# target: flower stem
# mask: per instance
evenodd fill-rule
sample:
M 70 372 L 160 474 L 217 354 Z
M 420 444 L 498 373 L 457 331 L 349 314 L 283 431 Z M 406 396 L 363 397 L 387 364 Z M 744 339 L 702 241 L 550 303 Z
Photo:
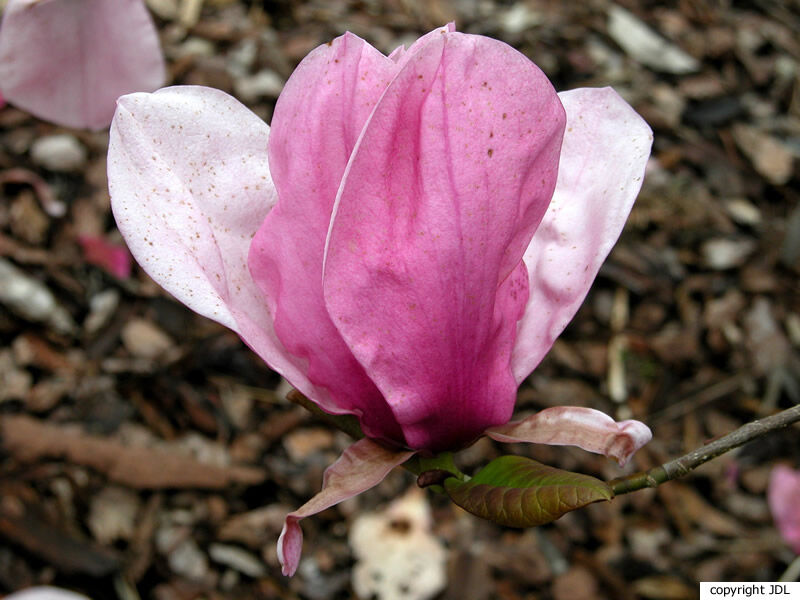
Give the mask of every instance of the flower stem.
M 625 494 L 645 488 L 654 487 L 671 480 L 684 476 L 702 464 L 768 433 L 800 421 L 800 404 L 771 416 L 748 423 L 736 430 L 714 441 L 671 461 L 645 471 L 614 479 L 608 482 L 616 495 Z

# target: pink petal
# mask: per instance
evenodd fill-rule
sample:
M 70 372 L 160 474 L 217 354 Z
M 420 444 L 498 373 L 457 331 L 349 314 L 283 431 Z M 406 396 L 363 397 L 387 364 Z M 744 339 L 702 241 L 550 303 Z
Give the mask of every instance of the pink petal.
M 48 586 L 33 587 L 13 593 L 5 597 L 5 600 L 89 600 L 86 596 L 62 589 Z
M 120 99 L 110 133 L 108 170 L 112 207 L 118 226 L 136 260 L 153 279 L 191 309 L 236 331 L 270 366 L 299 386 L 306 381 L 302 371 L 291 361 L 274 333 L 269 309 L 247 268 L 247 254 L 253 235 L 275 202 L 275 193 L 267 163 L 266 151 L 270 127 L 231 96 L 207 87 L 171 87 L 152 94 L 131 94 Z
M 557 186 L 553 198 L 541 224 L 525 253 L 525 262 L 528 266 L 530 294 L 525 314 L 520 324 L 511 365 L 518 383 L 524 380 L 541 360 L 579 308 L 600 267 L 620 234 L 641 185 L 652 142 L 652 132 L 642 118 L 611 88 L 595 89 L 585 88 L 558 94 L 567 112 L 567 125 L 561 155 Z
M 278 555 L 284 575 L 291 576 L 295 573 L 301 556 L 303 536 L 298 522 L 302 519 L 320 512 L 379 484 L 393 468 L 405 462 L 413 456 L 414 452 L 408 451 L 396 452 L 388 450 L 365 437 L 347 448 L 339 459 L 324 472 L 322 490 L 309 501 L 297 510 L 287 515 L 278 543 Z
M 413 42 L 407 50 L 402 46 L 398 47 L 390 54 L 390 58 L 397 62 L 399 67 L 405 66 L 409 59 L 437 37 L 443 33 L 451 33 L 456 31 L 455 24 L 451 22 L 446 25 L 438 28 L 422 36 Z
M 388 56 L 389 59 L 395 62 L 399 62 L 402 58 L 406 51 L 405 47 L 402 45 L 400 45 L 391 52 Z
M 0 87 L 6 100 L 43 119 L 70 127 L 100 129 L 108 126 L 114 113 L 116 99 L 123 94 L 138 91 L 150 91 L 162 86 L 165 78 L 165 67 L 156 30 L 142 0 L 120 0 L 112 3 L 104 0 L 10 0 L 6 8 L 0 33 Z
M 800 554 L 800 503 L 800 472 L 783 465 L 778 465 L 772 471 L 767 492 L 767 499 L 776 526 L 783 538 L 796 554 Z
M 252 277 L 269 300 L 275 320 L 275 333 L 300 364 L 305 364 L 313 389 L 291 382 L 328 412 L 336 413 L 350 412 L 359 415 L 366 434 L 404 444 L 403 437 L 384 399 L 350 351 L 333 324 L 324 305 L 322 289 L 322 265 L 325 243 L 336 193 L 350 155 L 366 120 L 397 69 L 395 63 L 357 37 L 348 33 L 330 43 L 319 47 L 305 58 L 288 81 L 276 106 L 269 145 L 270 166 L 280 200 L 267 217 L 253 240 L 249 260 Z
M 82 235 L 78 237 L 78 241 L 82 248 L 86 262 L 100 267 L 119 279 L 125 279 L 130 276 L 132 264 L 130 254 L 126 247 L 106 241 L 103 237 Z
M 545 210 L 555 183 L 564 115 L 551 84 L 536 66 L 508 45 L 483 37 L 437 30 L 424 45 L 415 45 L 400 59 L 405 65 L 383 95 L 361 136 L 340 189 L 327 246 L 323 285 L 327 306 L 336 326 L 391 406 L 411 448 L 450 449 L 467 443 L 489 426 L 510 419 L 517 387 L 509 366 L 510 354 L 527 292 L 521 257 Z
M 451 22 L 446 25 L 436 29 L 418 38 L 407 50 L 404 45 L 400 45 L 389 54 L 388 58 L 398 63 L 400 67 L 404 66 L 409 57 L 425 45 L 430 42 L 433 37 L 443 32 L 446 33 L 456 31 L 455 24 Z
M 632 455 L 652 438 L 652 433 L 648 427 L 639 421 L 631 420 L 616 422 L 606 414 L 590 408 L 565 406 L 545 409 L 520 421 L 516 421 L 486 430 L 486 435 L 497 441 L 508 443 L 521 442 L 556 445 L 573 445 L 588 451 L 602 454 L 617 460 L 621 466 L 625 465 Z

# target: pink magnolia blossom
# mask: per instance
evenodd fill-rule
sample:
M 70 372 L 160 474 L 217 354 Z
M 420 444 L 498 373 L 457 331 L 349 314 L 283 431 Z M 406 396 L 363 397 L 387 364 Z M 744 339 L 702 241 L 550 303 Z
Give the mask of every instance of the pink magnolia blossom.
M 800 498 L 800 472 L 783 465 L 778 465 L 773 470 L 771 474 L 767 494 L 768 503 L 776 526 L 782 537 L 795 553 L 800 554 L 800 506 L 798 502 Z
M 8 0 L 0 29 L 0 90 L 5 100 L 45 120 L 69 127 L 99 129 L 108 127 L 114 113 L 116 99 L 121 95 L 137 91 L 150 91 L 162 86 L 165 78 L 165 67 L 155 27 L 142 0 Z
M 574 315 L 621 230 L 640 187 L 653 136 L 647 124 L 611 88 L 556 92 L 543 73 L 527 58 L 501 41 L 454 32 L 452 25 L 424 35 L 407 50 L 401 48 L 387 57 L 350 33 L 312 51 L 294 72 L 277 102 L 271 129 L 235 100 L 219 91 L 190 86 L 121 97 L 111 130 L 108 179 L 117 224 L 139 264 L 159 283 L 194 310 L 235 330 L 250 347 L 301 392 L 331 414 L 355 414 L 368 438 L 354 444 L 326 473 L 322 493 L 288 517 L 278 549 L 286 575 L 296 570 L 303 539 L 297 521 L 379 483 L 390 469 L 415 453 L 460 449 L 484 433 L 501 440 L 575 445 L 625 461 L 650 438 L 650 429 L 638 422 L 617 423 L 596 410 L 566 407 L 545 410 L 521 422 L 510 423 L 518 385 L 530 374 Z

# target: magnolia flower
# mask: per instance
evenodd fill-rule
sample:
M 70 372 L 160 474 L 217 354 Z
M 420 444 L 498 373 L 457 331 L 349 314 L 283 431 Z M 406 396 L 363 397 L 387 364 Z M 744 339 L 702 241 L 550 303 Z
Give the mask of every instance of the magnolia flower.
M 87 597 L 73 592 L 54 587 L 46 586 L 39 586 L 30 588 L 13 593 L 5 597 L 5 600 L 89 600 Z
M 768 503 L 776 526 L 782 537 L 795 553 L 800 554 L 800 508 L 797 503 L 800 498 L 800 471 L 796 471 L 784 465 L 777 465 L 771 473 L 767 494 Z
M 234 99 L 218 91 L 193 86 L 122 97 L 112 124 L 108 165 L 113 212 L 135 258 L 153 278 L 192 309 L 231 328 L 274 369 L 327 412 L 357 416 L 367 437 L 351 446 L 325 474 L 322 492 L 288 517 L 278 547 L 286 575 L 296 570 L 303 541 L 298 521 L 378 484 L 391 469 L 416 453 L 460 449 L 484 433 L 502 441 L 572 444 L 617 458 L 622 463 L 651 436 L 645 425 L 631 421 L 618 424 L 597 410 L 567 407 L 547 409 L 522 422 L 510 423 L 518 385 L 529 375 L 573 316 L 621 230 L 640 187 L 653 136 L 644 121 L 611 89 L 580 89 L 557 95 L 543 73 L 523 55 L 500 41 L 455 32 L 451 25 L 423 36 L 407 50 L 400 48 L 387 57 L 350 33 L 312 51 L 293 73 L 277 103 L 271 129 Z
M 69 127 L 99 129 L 107 127 L 114 113 L 116 100 L 120 95 L 137 91 L 150 91 L 162 86 L 165 78 L 165 67 L 154 25 L 142 0 L 8 0 L 0 29 L 0 90 L 6 101 L 19 107 L 42 119 Z

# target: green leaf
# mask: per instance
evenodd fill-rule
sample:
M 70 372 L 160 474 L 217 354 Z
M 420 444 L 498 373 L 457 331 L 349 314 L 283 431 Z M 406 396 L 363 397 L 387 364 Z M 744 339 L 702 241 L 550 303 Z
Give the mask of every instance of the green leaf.
M 444 480 L 444 488 L 452 500 L 459 506 L 475 515 L 502 525 L 514 527 L 532 527 L 551 522 L 564 514 L 594 502 L 611 499 L 615 495 L 607 483 L 587 475 L 556 469 L 521 456 L 503 456 L 491 462 L 474 477 L 466 482 L 452 477 Z

